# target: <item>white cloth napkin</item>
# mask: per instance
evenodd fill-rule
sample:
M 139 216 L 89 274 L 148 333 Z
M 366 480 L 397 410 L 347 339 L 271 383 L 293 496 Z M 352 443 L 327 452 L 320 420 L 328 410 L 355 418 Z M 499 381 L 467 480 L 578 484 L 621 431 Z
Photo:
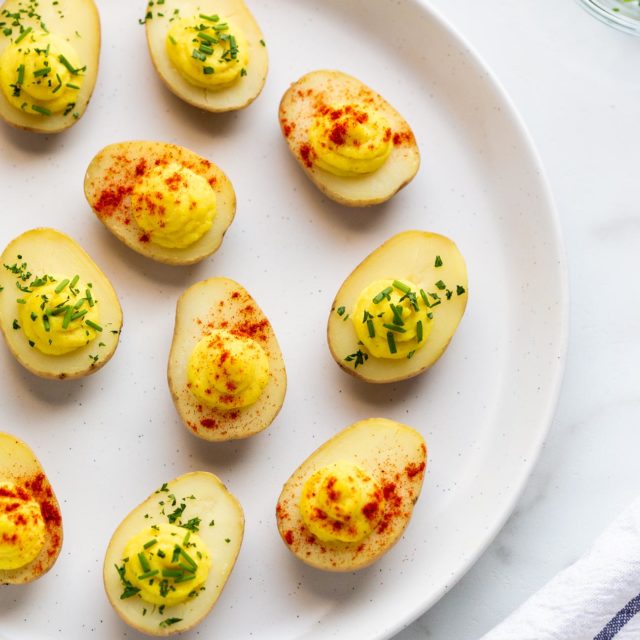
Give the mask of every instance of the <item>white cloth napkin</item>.
M 640 500 L 637 500 L 598 538 L 588 553 L 568 568 L 560 573 L 502 623 L 484 636 L 481 640 L 612 640 L 640 640 Z

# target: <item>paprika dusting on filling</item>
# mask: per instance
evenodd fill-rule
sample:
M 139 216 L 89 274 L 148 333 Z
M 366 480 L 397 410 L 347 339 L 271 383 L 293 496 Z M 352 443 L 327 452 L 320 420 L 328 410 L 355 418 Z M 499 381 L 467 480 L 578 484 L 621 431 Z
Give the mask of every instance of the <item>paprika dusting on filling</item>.
M 342 177 L 357 177 L 375 172 L 385 163 L 393 147 L 391 139 L 391 129 L 385 117 L 371 103 L 357 102 L 334 105 L 328 105 L 321 101 L 317 101 L 314 108 L 313 121 L 308 132 L 309 153 L 303 154 L 303 148 L 300 149 L 302 159 L 308 167 L 309 162 L 326 171 Z
M 62 522 L 60 512 L 52 490 L 43 473 L 39 473 L 30 477 L 10 480 L 0 480 L 0 571 L 17 570 L 29 565 L 29 576 L 36 577 L 46 570 L 59 553 L 62 537 Z

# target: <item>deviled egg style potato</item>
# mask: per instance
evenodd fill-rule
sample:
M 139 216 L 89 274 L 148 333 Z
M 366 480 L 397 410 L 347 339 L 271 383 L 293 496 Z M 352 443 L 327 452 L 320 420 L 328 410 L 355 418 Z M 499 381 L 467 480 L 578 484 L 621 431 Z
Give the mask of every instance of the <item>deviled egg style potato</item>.
M 109 600 L 116 612 L 126 623 L 142 632 L 157 636 L 166 636 L 186 631 L 196 625 L 208 614 L 220 595 L 234 565 L 241 546 L 244 530 L 244 515 L 241 505 L 214 474 L 194 471 L 181 476 L 163 485 L 129 514 L 115 530 L 106 552 L 103 570 L 104 585 Z
M 212 278 L 196 284 L 186 290 L 177 303 L 175 328 L 168 366 L 168 381 L 174 402 L 185 426 L 197 436 L 210 441 L 242 439 L 258 433 L 270 425 L 277 415 L 284 401 L 287 381 L 284 361 L 273 328 L 261 309 L 246 290 L 235 281 L 225 278 Z
M 0 116 L 11 125 L 36 132 L 55 133 L 70 127 L 82 116 L 90 100 L 97 78 L 100 48 L 100 19 L 93 0 L 7 0 L 0 8 Z
M 421 490 L 426 466 L 426 446 L 421 435 L 410 427 L 388 419 L 372 418 L 355 423 L 339 433 L 314 452 L 293 474 L 285 484 L 276 507 L 277 524 L 281 536 L 290 551 L 310 566 L 331 571 L 353 571 L 366 567 L 387 552 L 399 538 L 407 525 Z
M 168 143 L 148 141 L 130 141 L 110 145 L 101 150 L 92 160 L 85 175 L 84 188 L 86 198 L 99 220 L 118 238 L 133 250 L 147 257 L 166 264 L 186 265 L 198 262 L 215 252 L 220 246 L 227 230 L 235 216 L 236 200 L 234 189 L 227 177 L 214 163 L 185 148 Z
M 442 235 L 421 231 L 407 231 L 394 236 L 368 256 L 346 279 L 335 298 L 328 320 L 328 342 L 333 357 L 343 370 L 367 382 L 380 383 L 399 381 L 420 374 L 436 362 L 446 349 L 457 328 L 466 308 L 468 283 L 466 266 L 463 257 L 454 243 Z
M 153 63 L 161 79 L 174 94 L 189 104 L 211 112 L 222 112 L 240 109 L 249 105 L 259 94 L 264 86 L 268 69 L 268 58 L 265 41 L 259 26 L 243 0 L 166 0 L 162 5 L 151 2 L 145 17 L 147 41 Z
M 329 197 L 342 204 L 355 207 L 375 205 L 386 201 L 413 179 L 419 167 L 420 155 L 413 133 L 407 122 L 384 98 L 357 79 L 339 71 L 320 70 L 309 73 L 292 84 L 281 100 L 279 114 L 281 128 L 290 150 L 309 178 Z
M 122 321 L 122 312 L 116 293 L 105 275 L 82 248 L 70 237 L 54 229 L 40 228 L 25 232 L 9 243 L 0 257 L 0 327 L 10 350 L 20 363 L 32 373 L 45 378 L 74 378 L 90 374 L 102 367 L 112 356 L 118 344 Z
M 7 433 L 0 433 L 0 584 L 23 584 L 39 578 L 53 566 L 60 552 L 63 536 L 62 521 L 58 501 L 39 461 L 29 447 L 19 439 Z

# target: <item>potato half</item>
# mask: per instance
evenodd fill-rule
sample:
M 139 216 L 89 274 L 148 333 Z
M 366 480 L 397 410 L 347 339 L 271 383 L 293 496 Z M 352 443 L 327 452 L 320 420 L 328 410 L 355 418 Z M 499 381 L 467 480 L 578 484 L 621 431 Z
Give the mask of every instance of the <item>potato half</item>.
M 149 51 L 154 65 L 161 79 L 172 93 L 189 104 L 210 112 L 223 112 L 237 110 L 245 107 L 255 100 L 260 93 L 266 80 L 268 69 L 268 55 L 263 35 L 258 24 L 243 0 L 166 0 L 162 6 L 150 7 L 146 17 L 146 32 Z M 230 86 L 215 90 L 201 88 L 188 82 L 173 65 L 167 53 L 167 38 L 173 17 L 197 16 L 202 15 L 219 15 L 221 20 L 229 19 L 242 30 L 247 41 L 249 61 L 245 69 L 246 73 Z
M 21 567 L 9 570 L 0 569 L 0 584 L 23 584 L 39 578 L 53 566 L 59 554 L 62 544 L 63 536 L 62 521 L 58 501 L 39 461 L 29 447 L 23 442 L 10 434 L 0 433 L 0 519 L 2 515 L 3 507 L 14 508 L 15 503 L 11 503 L 11 497 L 14 491 L 22 496 L 39 503 L 45 527 L 45 544 L 35 559 Z M 7 489 L 6 482 L 15 485 L 15 489 Z
M 198 437 L 211 441 L 223 441 L 247 438 L 267 428 L 278 414 L 284 401 L 287 383 L 284 361 L 273 328 L 263 312 L 246 290 L 238 283 L 226 278 L 212 278 L 193 285 L 178 299 L 174 335 L 168 363 L 168 380 L 174 402 L 185 426 Z M 248 406 L 230 411 L 205 406 L 190 392 L 187 374 L 187 363 L 194 348 L 200 339 L 217 329 L 223 329 L 238 336 L 252 338 L 264 349 L 269 361 L 269 380 L 257 401 Z
M 96 216 L 115 236 L 136 252 L 162 263 L 180 265 L 187 265 L 199 262 L 216 251 L 220 246 L 227 230 L 235 217 L 236 201 L 234 189 L 227 177 L 215 164 L 185 148 L 168 143 L 147 141 L 130 141 L 110 145 L 101 150 L 92 160 L 87 169 L 84 182 L 85 195 Z M 136 180 L 144 176 L 151 168 L 170 163 L 176 163 L 205 178 L 215 192 L 217 210 L 211 227 L 196 243 L 181 249 L 164 247 L 151 242 L 148 235 L 137 225 L 131 206 L 131 196 Z
M 354 571 L 370 565 L 390 549 L 399 538 L 407 525 L 421 490 L 426 466 L 427 449 L 422 436 L 412 428 L 392 420 L 380 418 L 372 418 L 354 423 L 329 440 L 308 457 L 285 483 L 276 508 L 277 525 L 282 538 L 290 550 L 305 563 L 317 568 L 332 571 Z M 301 516 L 299 507 L 301 494 L 306 481 L 318 470 L 339 461 L 353 462 L 367 472 L 381 487 L 384 498 L 384 511 L 376 528 L 364 540 L 357 542 L 324 542 L 316 538 L 307 527 Z
M 109 601 L 122 620 L 139 631 L 156 636 L 167 636 L 187 631 L 200 623 L 209 612 L 219 597 L 233 568 L 241 546 L 244 530 L 244 516 L 242 507 L 216 475 L 204 472 L 192 472 L 181 476 L 165 484 L 129 513 L 114 532 L 106 552 L 103 570 L 104 585 Z M 129 540 L 148 528 L 169 522 L 181 527 L 186 524 L 185 535 L 190 530 L 197 533 L 205 544 L 211 558 L 211 568 L 203 589 L 184 603 L 163 607 L 144 602 L 138 594 L 127 595 L 126 585 L 121 578 L 117 568 L 123 565 L 125 550 Z
M 82 72 L 83 82 L 74 102 L 69 104 L 62 114 L 44 115 L 36 113 L 27 106 L 23 109 L 18 109 L 10 103 L 0 90 L 0 117 L 9 124 L 18 128 L 41 133 L 54 133 L 59 132 L 73 125 L 85 112 L 95 86 L 98 70 L 101 41 L 100 19 L 94 0 L 40 0 L 36 3 L 28 3 L 23 0 L 7 0 L 0 8 L 0 22 L 6 21 L 0 32 L 0 56 L 11 43 L 21 36 L 21 29 L 41 32 L 45 30 L 62 38 L 76 50 L 81 66 L 87 68 Z M 13 20 L 6 20 L 9 14 L 19 14 L 19 25 L 15 25 Z M 26 7 L 33 8 L 30 12 Z
M 290 150 L 305 172 L 318 188 L 330 198 L 347 206 L 360 207 L 378 204 L 386 201 L 412 180 L 420 166 L 420 154 L 412 131 L 405 119 L 380 95 L 354 77 L 339 71 L 319 70 L 307 74 L 291 85 L 281 100 L 279 114 L 281 128 Z M 317 115 L 329 107 L 346 104 L 363 104 L 383 116 L 389 124 L 393 148 L 385 163 L 374 172 L 356 177 L 344 177 L 335 175 L 316 166 L 309 136 L 309 132 Z
M 465 261 L 455 244 L 445 236 L 423 231 L 406 231 L 390 238 L 360 263 L 347 278 L 336 295 L 329 317 L 327 335 L 331 354 L 343 370 L 367 382 L 378 383 L 394 382 L 418 375 L 434 364 L 446 349 L 457 328 L 466 308 L 468 283 Z M 369 355 L 365 346 L 360 344 L 354 326 L 354 321 L 361 322 L 361 318 L 354 318 L 351 314 L 362 291 L 372 283 L 383 279 L 407 279 L 425 291 L 432 306 L 429 311 L 433 314 L 433 327 L 424 345 L 410 357 L 399 359 L 377 358 Z M 418 295 L 418 304 L 423 305 L 422 298 Z
M 0 327 L 10 350 L 19 362 L 27 369 L 39 377 L 60 379 L 81 377 L 95 372 L 110 360 L 118 345 L 122 321 L 122 312 L 118 298 L 111 284 L 106 276 L 83 249 L 69 236 L 50 228 L 39 228 L 25 232 L 10 243 L 0 257 L 3 265 L 0 269 Z M 64 355 L 48 355 L 39 351 L 30 344 L 18 321 L 18 306 L 30 289 L 31 282 L 46 275 L 54 275 L 72 278 L 78 274 L 82 282 L 92 283 L 92 297 L 100 303 L 100 319 L 102 330 L 97 338 L 85 346 Z

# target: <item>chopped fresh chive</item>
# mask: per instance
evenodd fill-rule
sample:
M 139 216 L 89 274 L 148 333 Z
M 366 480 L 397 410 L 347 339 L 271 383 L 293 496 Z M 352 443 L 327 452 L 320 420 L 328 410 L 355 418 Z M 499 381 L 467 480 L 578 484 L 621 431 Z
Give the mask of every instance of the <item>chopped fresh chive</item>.
M 241 77 L 243 77 L 247 76 L 247 72 L 245 68 L 242 68 L 240 74 Z
M 264 40 L 262 39 L 260 39 L 260 44 L 264 47 L 266 47 L 266 44 Z
M 63 329 L 67 329 L 71 320 L 72 315 L 73 311 L 71 307 L 67 305 L 65 312 L 65 316 L 62 323 L 62 327 Z
M 177 569 L 163 569 L 162 572 L 162 576 L 164 577 L 175 578 L 179 578 L 184 576 L 184 571 Z
M 422 321 L 418 321 L 416 324 L 416 335 L 418 343 L 422 342 L 423 336 L 423 325 Z
M 44 68 L 37 69 L 33 74 L 34 77 L 41 77 L 46 76 L 51 72 L 51 68 L 49 67 L 42 67 Z
M 33 321 L 37 320 L 38 316 L 33 312 L 31 312 L 30 317 L 32 321 Z
M 406 329 L 401 326 L 395 325 L 396 324 L 385 323 L 383 326 L 393 332 L 400 333 L 406 333 Z
M 433 265 L 437 268 L 442 266 L 443 264 L 441 257 L 438 254 L 435 259 L 435 265 Z
M 14 330 L 17 330 L 21 328 L 19 323 L 17 319 L 14 319 L 13 322 L 12 326 Z
M 199 51 L 204 54 L 207 55 L 212 55 L 213 53 L 213 48 L 210 46 L 206 44 L 202 43 L 199 47 Z
M 197 35 L 197 37 L 209 44 L 214 44 L 218 43 L 218 41 L 215 37 L 201 31 Z
M 174 37 L 170 35 L 169 38 L 170 41 L 174 46 L 177 45 L 177 42 Z
M 29 27 L 22 31 L 19 36 L 15 39 L 14 44 L 16 44 L 20 42 L 32 31 L 32 27 Z
M 141 552 L 137 554 L 138 559 L 143 570 L 143 572 L 149 572 L 151 569 L 147 559 L 144 553 L 142 552 Z
M 50 324 L 49 319 L 47 315 L 43 315 L 43 322 L 46 333 L 50 331 Z
M 221 24 L 214 25 L 213 28 L 216 31 L 221 31 L 228 30 L 228 23 L 219 23 Z
M 85 294 L 85 296 L 88 302 L 90 307 L 93 307 L 94 305 L 93 297 L 92 296 L 90 289 L 86 289 Z
M 155 538 L 150 540 L 145 544 L 144 543 L 143 547 L 145 550 L 152 547 L 153 546 L 157 543 L 157 538 L 156 540 Z
M 175 579 L 173 583 L 178 584 L 189 581 L 193 580 L 197 577 L 193 574 L 190 575 L 188 574 Z
M 96 331 L 101 332 L 103 331 L 103 328 L 99 325 L 90 320 L 85 320 L 85 324 L 90 327 Z
M 202 53 L 196 49 L 195 48 L 192 52 L 192 58 L 197 59 L 201 61 L 206 61 L 206 54 Z
M 177 545 L 176 545 L 173 552 L 172 557 L 171 564 L 176 564 L 177 563 L 180 556 L 181 550 L 181 548 Z
M 17 85 L 22 85 L 24 81 L 25 70 L 25 66 L 24 64 L 20 64 L 17 70 L 18 72 Z
M 159 626 L 165 628 L 172 625 L 182 621 L 182 618 L 172 617 L 166 619 L 159 623 Z
M 55 289 L 55 293 L 58 294 L 62 292 L 70 282 L 69 279 L 63 279 L 65 280 L 61 281 Z
M 183 540 L 183 545 L 184 543 L 185 547 L 188 545 L 191 534 L 191 531 L 187 531 L 187 532 Z
M 411 359 L 414 355 L 415 354 L 415 350 L 410 352 L 407 355 L 407 359 Z
M 459 296 L 465 293 L 465 288 L 459 285 L 457 285 L 456 290 L 457 295 Z
M 346 310 L 346 309 L 343 305 L 336 310 L 336 312 L 339 316 L 343 316 Z
M 194 573 L 195 569 L 190 565 L 180 562 L 178 565 L 180 567 L 184 570 L 190 573 Z
M 42 107 L 38 105 L 32 104 L 31 109 L 36 112 L 42 114 L 40 115 L 50 116 L 53 114 L 52 113 L 49 109 Z
M 375 304 L 379 304 L 383 300 L 385 299 L 390 300 L 390 295 L 393 291 L 392 287 L 387 287 L 382 291 L 377 294 L 373 299 L 373 303 Z
M 429 319 L 433 319 L 433 313 L 429 312 L 428 314 L 427 312 L 427 316 Z
M 74 321 L 85 316 L 88 312 L 88 310 L 84 309 L 86 310 L 76 312 L 72 314 L 71 319 L 71 321 Z
M 65 306 L 60 306 L 52 310 L 48 310 L 47 313 L 50 316 L 54 317 L 66 313 L 69 308 L 68 304 Z
M 393 286 L 401 291 L 406 294 L 410 292 L 412 290 L 407 285 L 397 280 L 394 280 L 393 285 Z
M 180 548 L 179 551 L 180 553 L 189 564 L 196 570 L 198 565 L 197 564 L 193 559 L 184 549 Z
M 390 303 L 390 307 L 394 316 L 394 322 L 396 325 L 403 326 L 405 321 L 402 320 L 402 316 L 403 308 Z
M 209 66 L 204 66 L 203 69 L 203 73 L 206 75 L 210 75 L 214 74 L 215 71 L 213 67 Z
M 205 20 L 212 22 L 218 22 L 220 18 L 219 17 L 218 15 L 211 15 L 199 14 L 199 17 Z
M 367 322 L 367 326 L 370 339 L 375 337 L 375 328 L 372 320 L 368 318 Z
M 75 312 L 76 311 L 84 304 L 85 300 L 85 298 L 80 298 L 73 307 L 73 311 Z
M 389 331 L 387 334 L 387 340 L 389 348 L 391 354 L 393 354 L 397 353 L 397 349 L 393 332 Z
M 148 579 L 155 576 L 156 575 L 158 575 L 159 571 L 157 570 L 150 570 L 138 576 L 138 580 L 143 580 Z
M 12 29 L 10 28 L 4 28 L 3 30 L 3 34 L 6 36 L 10 36 L 12 33 Z
M 78 71 L 78 70 L 74 68 L 66 57 L 62 54 L 58 55 L 58 59 L 63 66 L 73 75 L 77 75 Z
M 76 90 L 80 90 L 80 86 L 71 83 L 67 83 L 66 86 L 67 87 Z
M 26 300 L 22 298 L 19 298 L 15 301 L 19 304 L 26 304 Z
M 440 280 L 434 284 L 440 290 L 444 290 L 446 287 L 445 283 L 441 280 Z
M 453 294 L 453 292 L 451 290 L 447 289 L 446 292 L 446 299 L 449 300 L 450 300 Z

